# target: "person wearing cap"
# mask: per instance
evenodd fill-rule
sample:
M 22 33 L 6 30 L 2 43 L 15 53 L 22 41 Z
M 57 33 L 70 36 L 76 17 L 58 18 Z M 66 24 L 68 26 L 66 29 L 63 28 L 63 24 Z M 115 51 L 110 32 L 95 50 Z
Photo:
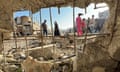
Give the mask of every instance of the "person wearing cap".
M 82 25 L 83 27 L 82 23 L 83 25 L 82 20 L 80 16 L 84 14 L 80 13 L 79 13 L 77 18 L 76 19 L 76 25 L 77 31 L 77 35 L 80 36 L 83 34 L 82 27 L 83 29 Z

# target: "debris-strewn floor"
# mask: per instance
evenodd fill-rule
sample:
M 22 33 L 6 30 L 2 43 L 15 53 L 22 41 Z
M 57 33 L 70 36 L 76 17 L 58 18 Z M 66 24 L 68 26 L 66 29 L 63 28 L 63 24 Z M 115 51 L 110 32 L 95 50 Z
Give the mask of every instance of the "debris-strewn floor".
M 43 41 L 43 43 L 38 39 L 32 40 L 28 40 L 27 43 L 28 50 L 26 47 L 26 41 L 19 41 L 17 42 L 18 46 L 18 49 L 13 48 L 15 47 L 14 41 L 7 40 L 9 42 L 5 41 L 5 48 L 7 48 L 5 53 L 6 57 L 6 58 L 2 55 L 0 55 L 0 68 L 1 72 L 3 71 L 8 72 L 22 72 L 22 70 L 26 72 L 32 71 L 35 72 L 50 72 L 48 71 L 55 72 L 73 72 L 73 69 L 75 69 L 75 66 L 73 65 L 77 65 L 78 66 L 77 70 L 80 72 L 112 72 L 119 71 L 119 66 L 118 62 L 114 60 L 109 57 L 109 54 L 104 47 L 101 47 L 101 45 L 99 45 L 95 39 L 89 40 L 86 42 L 87 44 L 84 50 L 84 53 L 82 48 L 84 45 L 84 41 L 78 40 L 76 42 L 77 45 L 76 46 L 78 49 L 78 57 L 77 64 L 74 63 L 75 59 L 75 50 L 74 45 L 73 38 L 62 38 L 56 37 L 54 41 L 50 38 L 50 39 L 48 38 Z M 29 55 L 29 56 L 26 55 L 30 54 Z
M 16 50 L 15 40 L 8 40 L 4 41 L 4 45 L 5 51 L 3 52 L 6 57 L 5 57 L 2 55 L 1 54 L 0 60 L 1 66 L 1 70 L 7 72 L 22 72 L 20 71 L 25 70 L 27 72 L 29 72 L 28 68 L 27 70 L 26 70 L 26 67 L 29 66 L 27 67 L 32 66 L 34 66 L 34 62 L 35 63 L 35 67 L 36 67 L 36 63 L 37 63 L 37 67 L 38 68 L 34 71 L 34 68 L 33 71 L 34 72 L 48 72 L 51 70 L 53 72 L 60 72 L 58 71 L 67 72 L 72 72 L 72 70 L 73 66 L 72 68 L 73 63 L 72 59 L 67 58 L 69 59 L 62 60 L 62 58 L 66 58 L 72 55 L 74 55 L 74 51 L 73 42 L 67 39 L 62 40 L 58 40 L 58 42 L 56 38 L 55 42 L 52 41 L 54 40 L 49 39 L 45 39 L 43 42 L 43 43 L 38 39 L 39 40 L 35 39 L 34 40 L 30 39 L 32 40 L 27 40 L 27 44 L 26 46 L 26 41 L 24 40 L 19 40 L 21 39 L 23 38 L 17 38 L 17 48 Z M 44 65 L 44 62 L 47 63 L 47 66 L 50 66 L 48 64 L 50 64 L 52 64 L 49 69 Z M 30 58 L 27 57 L 27 53 L 29 53 Z M 30 52 L 27 52 L 27 48 L 25 47 L 28 47 L 28 51 Z M 52 47 L 51 44 L 52 44 L 55 43 L 54 44 Z M 41 46 L 41 48 L 38 47 Z M 46 46 L 46 48 L 43 47 Z M 38 63 L 37 62 L 41 62 L 39 63 L 41 64 Z M 31 63 L 30 64 L 30 65 L 27 64 Z M 38 65 L 40 65 L 42 66 L 38 66 Z M 21 66 L 22 63 L 22 68 Z M 38 71 L 36 70 L 38 69 Z M 42 61 L 42 64 L 41 63 Z M 40 71 L 41 70 L 43 71 Z M 45 71 L 46 70 L 48 71 Z

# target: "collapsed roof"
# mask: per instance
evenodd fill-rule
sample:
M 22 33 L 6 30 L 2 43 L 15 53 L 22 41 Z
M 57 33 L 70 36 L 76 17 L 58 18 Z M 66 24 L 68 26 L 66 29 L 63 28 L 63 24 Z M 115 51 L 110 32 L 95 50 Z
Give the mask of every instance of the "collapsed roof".
M 23 10 L 30 10 L 34 13 L 38 11 L 40 8 L 53 7 L 62 7 L 69 6 L 73 6 L 73 3 L 75 7 L 85 8 L 86 7 L 91 3 L 100 3 L 102 2 L 111 3 L 115 0 L 8 0 L 10 1 L 6 0 L 1 0 L 0 3 L 0 16 L 1 14 L 0 19 L 0 28 L 8 29 L 8 31 L 11 27 L 10 23 L 11 24 L 12 24 L 11 21 L 12 23 L 13 12 L 21 10 L 25 9 Z

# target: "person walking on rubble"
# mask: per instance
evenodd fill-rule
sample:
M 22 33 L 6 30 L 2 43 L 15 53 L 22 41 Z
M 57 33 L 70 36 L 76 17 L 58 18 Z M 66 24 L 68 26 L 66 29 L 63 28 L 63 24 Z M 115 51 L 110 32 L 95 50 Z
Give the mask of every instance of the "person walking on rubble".
M 60 36 L 60 33 L 58 25 L 56 21 L 54 23 L 54 36 Z
M 47 32 L 48 34 L 47 29 L 47 23 L 46 25 L 47 20 L 44 20 L 44 21 L 41 26 L 43 32 L 44 33 L 42 34 L 47 36 Z
M 77 19 L 76 17 L 76 22 L 77 34 L 79 36 L 81 36 L 83 33 L 82 28 L 83 27 L 82 23 L 83 25 L 82 20 L 80 16 L 84 14 L 80 13 L 79 12 Z

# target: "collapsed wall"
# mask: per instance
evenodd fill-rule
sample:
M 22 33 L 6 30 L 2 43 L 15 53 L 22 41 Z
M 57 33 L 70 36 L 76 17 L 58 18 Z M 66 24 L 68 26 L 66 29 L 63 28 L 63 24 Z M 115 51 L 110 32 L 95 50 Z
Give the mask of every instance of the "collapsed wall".
M 85 53 L 83 54 L 79 54 L 79 55 L 78 59 L 79 57 L 78 63 L 79 63 L 78 67 L 78 71 L 81 72 L 118 72 L 120 71 L 120 67 L 119 63 L 120 59 L 120 46 L 119 42 L 120 42 L 119 36 L 120 32 L 119 27 L 120 29 L 120 16 L 119 12 L 120 8 L 119 9 L 120 5 L 120 1 L 118 0 L 115 1 L 110 2 L 106 3 L 109 5 L 110 11 L 110 15 L 104 26 L 104 27 L 101 33 L 105 32 L 109 32 L 110 34 L 110 36 L 103 37 L 99 38 L 97 38 L 97 41 L 93 43 L 91 43 L 86 46 Z

